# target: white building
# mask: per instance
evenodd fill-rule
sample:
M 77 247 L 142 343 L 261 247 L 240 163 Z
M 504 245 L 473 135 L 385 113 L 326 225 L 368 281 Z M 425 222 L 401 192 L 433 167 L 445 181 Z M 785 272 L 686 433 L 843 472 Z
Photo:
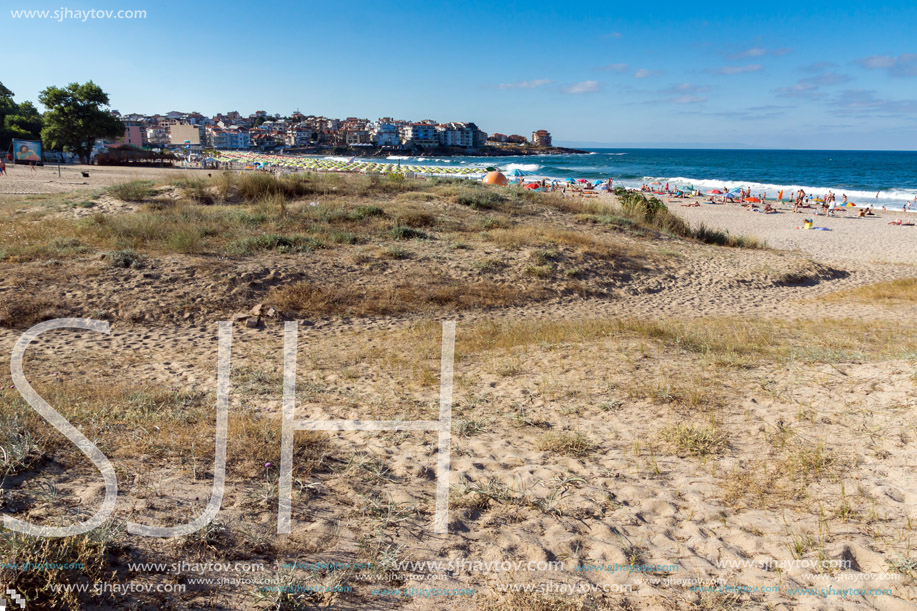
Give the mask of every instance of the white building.
M 170 139 L 170 135 L 168 127 L 162 126 L 157 126 L 153 127 L 146 128 L 146 139 L 149 144 L 154 147 L 160 147 L 169 143 Z
M 422 147 L 435 147 L 439 145 L 439 141 L 437 135 L 436 126 L 432 124 L 422 123 L 411 123 L 401 127 L 400 132 L 401 143 L 408 145 L 414 145 Z
M 235 129 L 225 129 L 208 127 L 206 131 L 206 143 L 208 147 L 215 149 L 227 149 L 232 150 L 247 149 L 251 146 L 250 136 L 247 130 Z
M 400 146 L 399 127 L 392 123 L 387 123 L 379 122 L 372 125 L 370 132 L 373 143 L 377 146 Z
M 296 127 L 287 131 L 285 135 L 285 143 L 287 146 L 298 147 L 303 147 L 308 146 L 312 143 L 314 132 L 310 129 L 303 127 Z
M 457 147 L 470 148 L 474 146 L 474 128 L 465 123 L 453 122 L 437 126 L 437 135 L 440 145 L 450 147 Z

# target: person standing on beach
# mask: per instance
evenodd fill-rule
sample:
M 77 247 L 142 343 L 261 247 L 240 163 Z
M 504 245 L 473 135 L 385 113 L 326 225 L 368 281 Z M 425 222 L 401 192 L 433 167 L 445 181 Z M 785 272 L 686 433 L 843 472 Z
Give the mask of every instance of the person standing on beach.
M 793 211 L 794 213 L 799 212 L 799 208 L 803 203 L 803 201 L 806 195 L 803 189 L 799 189 L 796 194 L 794 202 L 794 206 Z
M 6 165 L 4 160 L 0 158 L 0 176 L 5 175 L 6 173 Z

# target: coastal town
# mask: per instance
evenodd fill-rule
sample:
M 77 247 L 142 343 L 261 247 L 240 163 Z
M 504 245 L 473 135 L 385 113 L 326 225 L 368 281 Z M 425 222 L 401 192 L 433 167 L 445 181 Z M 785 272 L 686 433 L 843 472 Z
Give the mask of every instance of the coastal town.
M 453 154 L 520 154 L 520 149 L 542 154 L 553 149 L 551 133 L 543 129 L 533 131 L 530 138 L 518 134 L 486 133 L 473 122 L 438 122 L 433 120 L 409 121 L 386 117 L 373 121 L 363 118 L 349 117 L 342 119 L 303 114 L 297 111 L 285 117 L 260 110 L 245 117 L 236 111 L 207 116 L 198 112 L 169 112 L 165 114 L 146 115 L 134 113 L 126 114 L 114 110 L 110 112 L 126 126 L 123 138 L 112 141 L 98 141 L 97 149 L 127 145 L 144 149 L 189 148 L 193 153 L 204 149 L 221 150 L 254 150 L 266 152 L 289 151 L 302 152 L 339 149 L 359 150 L 365 154 L 407 151 L 420 152 L 446 150 Z

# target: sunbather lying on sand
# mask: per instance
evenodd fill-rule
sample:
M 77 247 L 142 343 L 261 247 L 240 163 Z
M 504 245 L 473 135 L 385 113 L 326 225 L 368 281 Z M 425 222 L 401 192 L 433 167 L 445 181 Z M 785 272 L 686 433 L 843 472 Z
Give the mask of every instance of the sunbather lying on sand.
M 888 224 L 892 225 L 905 226 L 914 226 L 915 224 L 911 222 L 904 222 L 900 219 L 897 219 L 897 220 L 889 222 Z

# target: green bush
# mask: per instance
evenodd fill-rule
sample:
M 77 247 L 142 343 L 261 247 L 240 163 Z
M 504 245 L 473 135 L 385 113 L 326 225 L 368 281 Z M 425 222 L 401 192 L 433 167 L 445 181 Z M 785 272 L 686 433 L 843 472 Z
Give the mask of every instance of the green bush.
M 378 206 L 360 206 L 354 209 L 353 214 L 356 219 L 360 220 L 371 217 L 383 216 L 384 212 L 382 208 Z
M 118 268 L 129 268 L 140 269 L 145 267 L 145 262 L 142 256 L 130 249 L 125 249 L 106 253 L 105 257 L 110 266 Z
M 145 200 L 152 194 L 152 181 L 136 180 L 132 181 L 111 186 L 107 190 L 110 195 L 122 201 L 136 202 Z
M 427 239 L 429 236 L 425 232 L 408 227 L 400 226 L 395 226 L 390 231 L 391 238 L 398 240 L 421 239 Z
M 505 198 L 500 194 L 492 190 L 478 190 L 464 189 L 459 191 L 456 197 L 456 202 L 460 204 L 468 206 L 476 210 L 481 210 L 494 209 L 504 202 Z
M 288 199 L 293 199 L 313 193 L 314 189 L 307 179 L 297 176 L 276 177 L 270 174 L 258 173 L 246 173 L 242 177 L 239 184 L 239 195 L 248 202 L 254 202 L 271 196 L 278 195 Z

